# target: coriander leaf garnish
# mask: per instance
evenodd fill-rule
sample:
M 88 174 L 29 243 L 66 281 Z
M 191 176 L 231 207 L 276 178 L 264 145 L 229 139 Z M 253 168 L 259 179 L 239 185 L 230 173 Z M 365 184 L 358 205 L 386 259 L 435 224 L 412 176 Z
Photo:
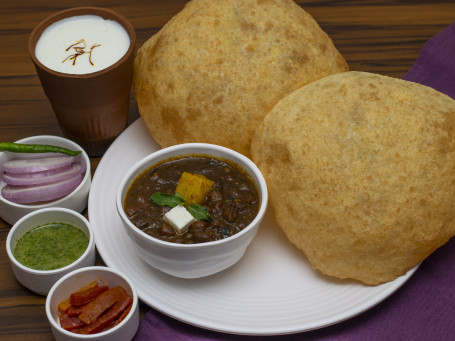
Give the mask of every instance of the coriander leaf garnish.
M 178 205 L 184 205 L 185 201 L 181 195 L 175 194 L 177 195 L 163 193 L 159 192 L 154 192 L 150 197 L 151 200 L 156 204 L 162 206 L 167 206 L 174 207 Z
M 207 208 L 198 204 L 192 204 L 186 207 L 188 211 L 195 219 L 200 220 L 212 221 L 213 219 L 208 212 Z
M 183 202 L 181 203 L 183 204 L 187 203 L 186 202 L 185 198 L 179 193 L 177 191 L 175 194 L 175 198 L 176 197 Z
M 159 192 L 154 192 L 149 198 L 156 204 L 162 206 L 167 206 L 174 207 L 178 205 L 185 205 L 186 201 L 179 193 L 172 194 L 168 194 Z M 198 204 L 191 204 L 186 207 L 187 210 L 195 219 L 200 220 L 212 221 L 213 219 L 208 212 L 207 208 Z

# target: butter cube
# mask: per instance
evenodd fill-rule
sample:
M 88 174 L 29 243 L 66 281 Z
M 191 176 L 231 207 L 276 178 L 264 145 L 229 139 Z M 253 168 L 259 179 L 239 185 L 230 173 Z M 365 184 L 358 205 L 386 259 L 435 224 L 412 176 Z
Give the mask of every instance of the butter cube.
M 197 220 L 189 213 L 185 207 L 181 205 L 177 205 L 165 214 L 163 218 L 165 222 L 172 226 L 178 234 L 182 234 L 186 232 L 191 224 Z

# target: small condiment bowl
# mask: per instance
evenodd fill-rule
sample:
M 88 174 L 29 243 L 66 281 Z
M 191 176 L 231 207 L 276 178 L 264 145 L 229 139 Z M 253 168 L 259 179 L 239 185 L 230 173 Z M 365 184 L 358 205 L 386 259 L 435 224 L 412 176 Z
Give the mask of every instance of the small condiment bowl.
M 50 202 L 35 204 L 18 204 L 3 198 L 0 193 L 0 216 L 8 223 L 12 225 L 25 215 L 39 209 L 53 207 L 61 207 L 71 209 L 78 212 L 82 212 L 87 207 L 88 196 L 91 184 L 90 160 L 86 152 L 76 143 L 68 139 L 56 136 L 46 135 L 41 135 L 25 138 L 15 142 L 19 143 L 30 144 L 42 144 L 58 146 L 73 150 L 82 150 L 82 153 L 78 155 L 76 160 L 85 170 L 85 174 L 81 183 L 69 194 L 63 197 Z M 15 153 L 6 151 L 0 153 L 0 170 L 4 162 L 13 159 L 30 158 L 45 157 L 52 154 L 37 154 Z M 7 185 L 2 181 L 0 181 L 0 189 Z
M 116 206 L 126 231 L 136 245 L 138 254 L 145 262 L 167 274 L 182 278 L 198 278 L 214 274 L 232 266 L 241 259 L 257 232 L 266 210 L 268 198 L 268 194 L 266 184 L 261 172 L 251 160 L 236 151 L 217 145 L 201 143 L 189 143 L 169 147 L 150 154 L 132 166 L 122 179 L 118 187 L 116 199 Z M 238 233 L 224 239 L 195 244 L 179 244 L 165 241 L 152 237 L 135 226 L 129 219 L 124 210 L 124 199 L 131 184 L 142 172 L 161 161 L 180 156 L 188 155 L 204 155 L 231 162 L 237 165 L 250 176 L 257 188 L 260 200 L 260 207 L 257 215 L 251 223 Z
M 79 269 L 67 274 L 55 283 L 49 292 L 47 297 L 45 306 L 46 314 L 48 319 L 54 336 L 57 341 L 61 340 L 65 340 L 69 341 L 74 340 L 95 340 L 99 341 L 112 340 L 131 340 L 136 333 L 140 323 L 138 296 L 135 288 L 130 280 L 121 273 L 111 268 L 96 266 Z M 128 294 L 134 299 L 129 313 L 122 322 L 113 328 L 96 334 L 86 335 L 77 334 L 63 329 L 60 325 L 59 319 L 58 304 L 68 298 L 70 294 L 96 280 L 101 285 L 106 285 L 110 287 L 119 286 L 124 287 Z
M 66 274 L 74 270 L 85 267 L 94 265 L 96 257 L 94 235 L 91 225 L 85 217 L 78 213 L 69 209 L 63 208 L 45 208 L 30 213 L 25 216 L 15 223 L 9 232 L 6 242 L 6 248 L 12 270 L 16 278 L 21 284 L 37 294 L 46 295 L 57 280 Z M 80 229 L 88 236 L 89 240 L 88 246 L 82 255 L 72 263 L 64 267 L 53 270 L 35 270 L 21 264 L 14 256 L 14 250 L 19 239 L 32 229 L 38 226 L 50 223 L 63 223 L 71 225 Z

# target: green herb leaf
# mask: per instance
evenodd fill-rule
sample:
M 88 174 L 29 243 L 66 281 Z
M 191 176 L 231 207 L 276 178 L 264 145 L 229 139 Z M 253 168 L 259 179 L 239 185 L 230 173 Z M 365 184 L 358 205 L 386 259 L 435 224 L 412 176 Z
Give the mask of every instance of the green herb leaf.
M 173 194 L 169 194 L 158 192 L 154 192 L 149 198 L 156 204 L 162 206 L 167 206 L 174 207 L 178 205 L 185 205 L 185 199 L 178 193 Z M 188 211 L 195 219 L 200 220 L 212 221 L 213 219 L 208 212 L 207 208 L 204 207 L 198 204 L 192 204 L 185 207 Z
M 175 197 L 182 201 L 182 204 L 185 204 L 186 202 L 184 198 L 180 193 L 176 192 L 175 195 Z
M 174 207 L 178 205 L 182 205 L 185 204 L 185 201 L 181 195 L 177 194 L 176 195 L 163 193 L 159 192 L 154 192 L 150 197 L 151 200 L 156 204 L 162 206 L 167 206 Z
M 188 211 L 195 219 L 200 220 L 212 221 L 213 219 L 208 212 L 207 208 L 198 204 L 192 204 L 187 206 Z

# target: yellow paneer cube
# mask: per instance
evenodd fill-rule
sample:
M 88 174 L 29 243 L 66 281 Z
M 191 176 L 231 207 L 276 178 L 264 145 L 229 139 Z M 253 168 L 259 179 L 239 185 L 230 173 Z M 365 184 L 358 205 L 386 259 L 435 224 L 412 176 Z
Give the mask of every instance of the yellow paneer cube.
M 185 200 L 187 205 L 194 204 L 194 203 L 199 204 L 202 202 L 207 194 L 211 189 L 215 182 L 211 180 L 200 174 L 195 174 L 187 172 L 183 172 L 180 178 L 176 189 L 176 193 L 179 193 Z

